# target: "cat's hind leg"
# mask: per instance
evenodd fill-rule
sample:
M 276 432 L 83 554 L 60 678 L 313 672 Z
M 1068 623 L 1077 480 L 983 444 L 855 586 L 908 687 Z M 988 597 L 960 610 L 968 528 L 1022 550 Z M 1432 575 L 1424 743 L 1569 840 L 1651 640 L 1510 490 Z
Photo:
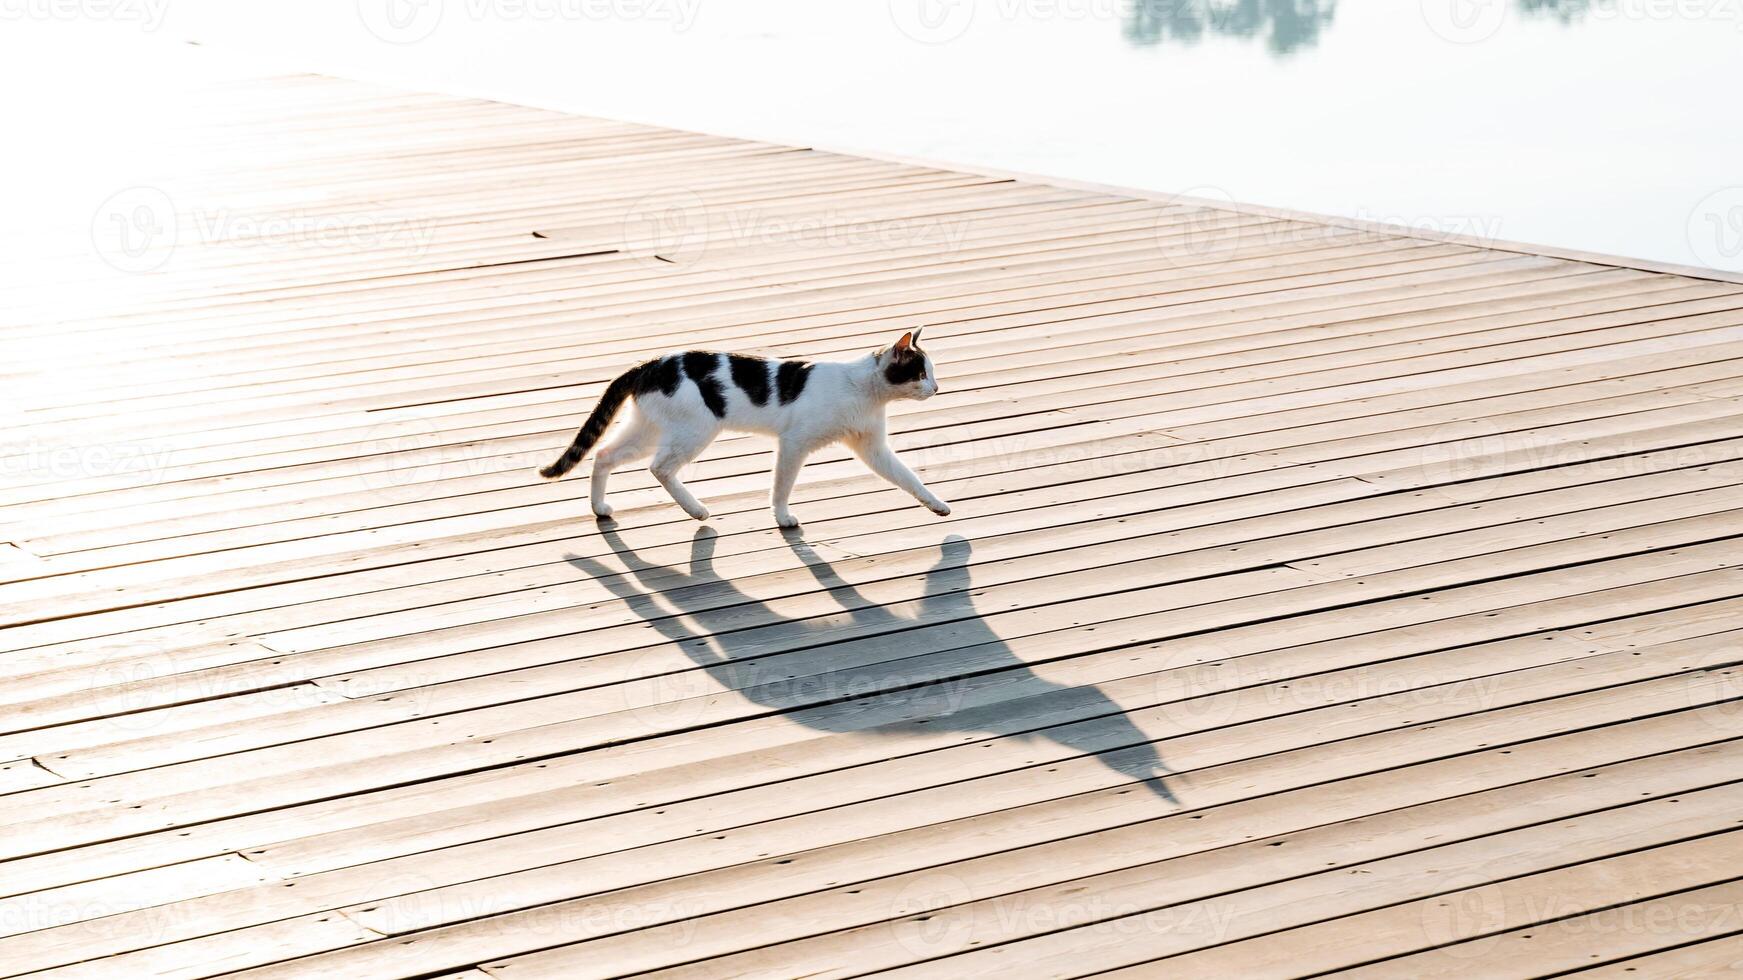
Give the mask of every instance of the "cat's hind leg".
M 654 476 L 688 515 L 699 521 L 709 519 L 709 511 L 689 490 L 679 478 L 679 472 L 699 455 L 714 439 L 721 429 L 718 425 L 672 425 L 662 430 L 659 447 L 655 451 L 650 469 Z
M 632 405 L 626 406 L 624 414 L 628 416 L 595 455 L 590 486 L 591 509 L 601 520 L 612 516 L 612 509 L 605 501 L 609 477 L 612 471 L 647 457 L 657 442 L 660 430 L 655 423 Z

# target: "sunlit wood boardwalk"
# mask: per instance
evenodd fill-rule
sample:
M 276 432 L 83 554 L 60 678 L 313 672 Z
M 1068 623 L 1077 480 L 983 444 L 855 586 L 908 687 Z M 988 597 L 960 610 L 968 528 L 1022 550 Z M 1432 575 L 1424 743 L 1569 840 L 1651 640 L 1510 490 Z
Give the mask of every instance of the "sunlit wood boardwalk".
M 187 103 L 134 179 L 92 193 L 91 241 L 6 228 L 0 448 L 0 975 L 345 977 L 1290 976 L 1704 975 L 1743 961 L 1743 493 L 1743 285 L 678 132 L 311 77 L 226 81 Z M 924 323 L 945 393 L 892 414 L 893 442 L 956 510 L 940 521 L 839 453 L 816 458 L 794 497 L 802 534 L 772 528 L 764 441 L 722 439 L 689 481 L 717 516 L 697 526 L 639 469 L 618 477 L 614 524 L 588 515 L 585 479 L 538 481 L 611 376 L 648 353 L 698 346 L 824 357 L 863 350 Z

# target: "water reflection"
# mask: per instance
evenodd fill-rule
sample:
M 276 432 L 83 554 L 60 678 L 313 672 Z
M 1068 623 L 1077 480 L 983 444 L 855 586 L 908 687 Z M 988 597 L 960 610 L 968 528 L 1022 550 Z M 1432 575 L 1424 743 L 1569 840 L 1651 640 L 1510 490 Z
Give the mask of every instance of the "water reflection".
M 1150 47 L 1169 41 L 1192 44 L 1209 35 L 1255 38 L 1263 36 L 1268 49 L 1275 55 L 1286 55 L 1317 43 L 1323 30 L 1331 24 L 1338 0 L 1131 0 L 1122 31 L 1127 41 L 1138 47 Z M 1515 7 L 1521 15 L 1569 24 L 1579 21 L 1596 8 L 1610 6 L 1610 0 L 1514 0 Z
M 1336 8 L 1336 0 L 1164 0 L 1133 0 L 1124 28 L 1125 39 L 1137 46 L 1151 46 L 1167 41 L 1195 43 L 1208 33 L 1251 38 L 1263 35 L 1268 49 L 1279 56 L 1316 43 L 1323 28 L 1329 25 Z
M 1516 0 L 1518 8 L 1522 13 L 1531 16 L 1540 16 L 1554 19 L 1566 24 L 1579 20 L 1595 5 L 1591 0 Z

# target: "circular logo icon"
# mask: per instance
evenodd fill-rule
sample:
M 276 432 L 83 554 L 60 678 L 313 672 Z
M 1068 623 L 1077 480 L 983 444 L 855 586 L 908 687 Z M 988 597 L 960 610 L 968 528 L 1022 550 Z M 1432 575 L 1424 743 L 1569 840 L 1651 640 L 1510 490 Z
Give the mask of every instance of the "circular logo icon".
M 1449 423 L 1436 427 L 1423 436 L 1417 454 L 1420 461 L 1418 468 L 1427 486 L 1477 481 L 1516 469 L 1515 461 L 1532 458 L 1529 437 L 1500 431 L 1484 420 L 1475 425 L 1463 423 Z M 1480 484 L 1471 488 L 1475 493 L 1488 488 Z
M 1446 955 L 1461 958 L 1477 957 L 1484 954 L 1507 926 L 1506 904 L 1502 885 L 1489 883 L 1474 875 L 1461 873 L 1441 886 L 1456 889 L 1422 902 L 1419 915 L 1424 937 L 1430 945 Z
M 1743 728 L 1743 654 L 1733 645 L 1717 644 L 1703 651 L 1694 668 L 1685 674 L 1685 686 L 1690 706 L 1706 708 L 1697 714 L 1714 727 L 1728 734 L 1735 735 Z
M 364 433 L 358 443 L 353 463 L 368 488 L 389 503 L 408 502 L 424 499 L 435 491 L 426 486 L 441 481 L 487 472 L 493 467 L 476 447 L 470 447 L 461 439 L 438 431 L 439 420 L 408 419 L 374 426 Z
M 345 914 L 355 917 L 368 928 L 390 935 L 396 935 L 468 918 L 464 911 L 446 907 L 449 903 L 436 881 L 422 874 L 402 871 L 383 877 L 372 884 L 367 893 L 385 897 L 380 900 L 346 910 Z
M 1234 250 L 1241 244 L 1242 228 L 1237 211 L 1222 209 L 1219 205 L 1234 205 L 1233 196 L 1220 187 L 1201 185 L 1177 193 L 1165 202 L 1167 209 L 1158 213 L 1153 230 L 1154 241 L 1164 256 L 1175 266 L 1204 265 L 1215 254 Z
M 669 189 L 647 193 L 631 205 L 624 218 L 621 249 L 645 265 L 663 267 L 694 264 L 700 261 L 707 249 L 710 231 L 710 214 L 701 196 L 687 189 Z
M 1497 33 L 1505 21 L 1507 0 L 1420 0 L 1420 9 L 1425 22 L 1436 35 L 1447 41 L 1460 44 L 1472 44 L 1486 40 Z
M 1195 644 L 1203 638 L 1194 637 L 1179 648 L 1194 651 L 1188 658 L 1192 662 L 1159 671 L 1153 675 L 1153 697 L 1161 713 L 1174 727 L 1166 736 L 1180 735 L 1223 727 L 1235 719 L 1254 696 L 1242 689 L 1263 683 L 1265 679 L 1250 665 L 1250 661 L 1214 643 L 1204 650 Z M 1162 663 L 1172 663 L 1173 657 L 1165 657 Z
M 430 36 L 440 24 L 444 10 L 444 0 L 357 0 L 358 16 L 368 31 L 382 41 L 394 44 L 409 44 L 421 41 Z
M 1743 187 L 1731 186 L 1707 195 L 1690 213 L 1687 220 L 1687 239 L 1693 253 L 1702 264 L 1710 268 L 1734 272 L 1743 272 Z
M 963 947 L 973 930 L 972 916 L 961 907 L 975 899 L 972 891 L 960 877 L 941 871 L 929 871 L 921 874 L 905 883 L 892 900 L 889 911 L 895 918 L 889 923 L 899 944 L 915 957 L 936 955 Z
M 911 39 L 926 44 L 941 44 L 956 40 L 968 30 L 974 18 L 974 0 L 889 0 L 889 9 L 892 21 L 900 32 Z
M 634 682 L 619 685 L 631 716 L 644 727 L 648 734 L 682 731 L 702 724 L 723 688 L 731 686 L 723 683 L 712 674 L 729 672 L 731 668 L 719 667 L 708 670 L 680 670 L 669 651 L 656 647 L 637 656 L 626 671 L 625 678 Z M 702 656 L 712 656 L 712 640 L 706 637 L 683 641 L 687 651 L 709 646 Z
M 178 221 L 174 203 L 168 193 L 157 187 L 135 186 L 115 193 L 101 203 L 92 216 L 90 232 L 93 245 L 99 256 L 114 269 L 129 273 L 152 272 L 169 260 L 177 243 Z

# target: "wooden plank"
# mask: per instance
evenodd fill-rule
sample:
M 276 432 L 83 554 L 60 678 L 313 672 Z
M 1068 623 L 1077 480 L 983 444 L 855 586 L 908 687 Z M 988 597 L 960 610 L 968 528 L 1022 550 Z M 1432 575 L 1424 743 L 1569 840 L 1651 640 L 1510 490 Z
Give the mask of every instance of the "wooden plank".
M 1596 967 L 1572 974 L 1588 979 L 1653 976 L 1679 980 L 1730 975 L 1743 968 L 1743 935 L 1733 933 L 1727 936 L 1666 951 Z M 1691 898 L 1701 892 L 1690 892 Z
M 480 889 L 460 890 L 446 897 L 428 896 L 435 900 L 429 905 L 421 906 L 416 903 L 425 899 L 414 897 L 376 917 L 376 925 L 393 924 L 391 931 L 408 931 L 418 926 L 424 917 L 436 916 L 435 921 L 440 921 L 441 915 L 455 916 L 459 909 L 470 907 L 477 911 L 482 911 L 500 904 L 512 895 L 527 896 L 522 886 L 515 885 L 508 881 L 491 880 L 480 883 Z M 406 877 L 407 881 L 398 883 L 402 886 L 411 886 L 423 881 L 427 886 L 435 884 L 436 876 L 453 874 L 452 870 L 442 872 L 426 860 L 405 862 L 404 870 L 396 873 Z M 581 866 L 573 868 L 550 868 L 548 872 L 542 871 L 528 877 L 535 881 L 541 877 L 548 879 L 551 885 L 559 889 L 575 887 L 576 880 L 598 881 L 593 878 L 577 879 Z M 331 876 L 331 887 L 347 887 L 342 884 L 349 879 L 368 883 L 368 887 L 379 887 L 386 869 L 371 865 L 360 870 L 365 874 Z M 844 865 L 832 871 L 827 868 L 819 868 L 814 873 L 820 875 L 840 875 L 845 867 L 868 867 L 865 857 L 857 854 L 866 848 L 850 847 L 849 852 L 840 858 Z M 1092 848 L 1105 853 L 1122 855 L 1121 860 L 1137 858 L 1130 851 L 1130 846 L 1110 848 L 1095 841 L 1083 841 L 1070 837 L 1071 846 Z M 783 840 L 788 849 L 803 849 L 803 839 L 792 836 L 801 833 L 796 826 L 784 829 L 770 828 L 777 833 L 771 840 Z M 214 910 L 219 907 L 229 908 L 239 912 L 249 908 L 256 903 L 240 900 L 236 897 L 223 897 L 204 904 L 212 906 Z M 605 843 L 595 839 L 595 834 L 583 831 L 578 834 L 572 831 L 570 836 L 578 842 L 585 842 L 589 848 L 598 847 Z M 752 849 L 752 854 L 759 845 L 756 838 L 745 839 L 742 831 L 734 836 L 739 842 L 733 846 Z M 315 888 L 302 890 L 295 894 L 294 899 L 300 901 L 307 896 L 326 894 L 316 882 L 309 881 Z M 641 867 L 642 873 L 648 870 L 641 864 L 647 859 L 638 857 L 620 863 L 625 870 Z M 875 849 L 881 850 L 895 844 L 894 840 L 885 842 L 880 839 L 866 839 L 863 843 Z M 831 826 L 842 818 L 835 816 L 836 810 L 816 815 L 823 818 L 824 826 Z M 1156 834 L 1147 828 L 1130 827 L 1118 833 L 1140 833 L 1149 838 L 1155 838 Z M 921 803 L 917 810 L 913 805 L 904 809 L 910 814 L 924 814 L 928 817 L 936 817 Z M 703 850 L 719 852 L 724 849 L 718 844 L 708 843 L 709 838 L 698 838 L 695 843 L 708 845 Z M 82 940 L 70 938 L 71 948 L 89 949 L 90 936 Z M 791 862 L 758 861 L 758 868 L 785 867 Z M 1630 781 L 1623 781 L 1622 791 L 1627 798 L 1634 798 L 1635 790 Z M 532 841 L 520 842 L 503 842 L 509 847 L 518 849 L 535 846 Z M 1038 861 L 1035 866 L 1042 868 L 1056 868 L 1061 866 L 1055 861 Z M 1713 763 L 1716 772 L 1735 764 L 1721 759 Z M 189 916 L 189 921 L 209 921 L 213 913 L 209 912 L 198 916 Z M 1638 664 L 1640 660 L 1630 655 L 1624 655 L 1619 662 Z M 269 864 L 274 862 L 269 849 L 263 858 L 257 856 L 256 860 L 264 860 Z M 668 868 L 662 874 L 669 875 L 681 872 L 682 868 Z M 1203 805 L 1215 799 L 1215 795 L 1199 800 L 1196 805 Z M 1011 821 L 1020 827 L 1029 827 L 1029 822 L 1025 820 Z M 1376 686 L 1381 689 L 1389 689 L 1390 685 L 1381 680 Z M 1251 746 L 1248 751 L 1264 751 L 1260 746 Z M 1249 785 L 1244 787 L 1244 791 L 1250 793 L 1256 790 Z M 557 842 L 551 841 L 541 846 L 548 849 Z M 886 858 L 876 863 L 885 866 L 890 864 Z M 683 817 L 672 818 L 672 823 L 679 824 Z M 915 859 L 924 863 L 923 855 L 916 854 Z M 1155 807 L 1153 800 L 1148 806 L 1153 814 Z M 689 879 L 683 879 L 686 889 L 691 883 Z M 1426 700 L 1417 697 L 1418 707 Z M 282 902 L 273 899 L 273 904 L 282 906 Z M 1541 791 L 1533 789 L 1530 795 L 1535 795 Z M 913 845 L 902 845 L 903 851 Z M 630 859 L 632 855 L 624 854 L 623 858 Z M 791 872 L 781 872 L 784 878 Z M 1262 798 L 1269 799 L 1269 795 L 1261 794 Z M 1055 791 L 1067 788 L 1060 785 Z M 360 915 L 371 914 L 358 910 Z M 766 847 L 770 844 L 766 842 L 759 846 Z M 957 839 L 952 833 L 948 839 Z M 602 881 L 595 887 L 603 887 Z M 839 828 L 831 833 L 848 828 Z M 15 951 L 21 948 L 14 944 Z M 802 825 L 804 820 L 795 822 Z M 75 929 L 74 936 L 79 935 Z
M 690 798 L 700 786 L 733 787 L 713 757 L 702 757 L 698 766 L 651 773 L 683 746 L 653 744 L 506 767 L 501 772 L 445 778 L 429 786 L 372 792 L 368 807 L 358 798 L 236 818 L 180 832 L 155 834 L 83 851 L 63 852 L 12 863 L 21 870 L 40 867 L 45 886 L 79 878 L 87 868 L 161 862 L 167 855 L 198 856 L 207 850 L 249 849 L 286 836 L 331 828 L 330 843 L 296 848 L 303 857 L 278 859 L 303 872 L 327 866 L 332 854 L 358 855 L 361 847 L 380 857 L 387 840 L 415 851 L 456 842 L 457 828 L 487 836 L 570 822 L 600 801 L 572 791 L 604 779 L 632 794 L 674 793 L 673 800 Z M 1733 583 L 1711 573 L 1572 597 L 1565 600 L 1475 611 L 1453 619 L 1437 619 L 1416 600 L 1396 600 L 1310 630 L 1285 620 L 1172 642 L 1177 665 L 1193 668 L 1201 693 L 1225 689 L 1225 668 L 1204 666 L 1236 654 L 1318 642 L 1302 652 L 1310 662 L 1320 662 L 1352 631 L 1361 637 L 1344 655 L 1395 655 L 1400 649 L 1427 649 L 1517 635 L 1543 623 L 1572 624 L 1675 605 L 1679 608 L 1647 619 L 1664 620 L 1658 631 L 1669 639 L 1705 635 L 1700 614 L 1688 616 L 1682 611 L 1727 594 Z M 844 744 L 838 737 L 826 752 L 804 746 L 746 758 L 751 772 L 797 774 L 800 769 L 851 765 L 867 750 L 872 761 L 890 757 L 889 741 Z M 851 707 L 856 729 L 903 723 L 917 707 L 911 696 L 894 692 Z M 493 797 L 513 798 L 512 804 L 470 804 L 467 815 L 419 820 L 418 802 Z M 734 751 L 749 752 L 786 722 L 772 719 L 738 726 Z M 996 699 L 1011 696 L 999 688 L 977 688 L 944 692 L 953 711 L 986 703 L 981 691 Z M 597 765 L 613 753 L 629 753 L 626 767 L 599 769 Z M 1233 676 L 1256 683 L 1280 680 L 1280 676 L 1243 670 Z M 1127 665 L 1114 674 L 1143 673 L 1142 661 L 1108 658 L 1110 663 Z M 923 751 L 929 746 L 914 741 L 915 730 L 902 732 L 910 751 Z M 1679 615 L 1691 625 L 1680 633 L 1670 627 Z M 1100 680 L 1110 675 L 1091 671 L 1073 679 Z M 1073 716 L 1051 709 L 1047 717 L 1067 722 Z M 557 779 L 563 790 L 538 796 Z M 389 833 L 396 818 L 408 830 Z M 689 740 L 716 743 L 703 732 Z M 645 809 L 633 826 L 646 825 Z M 379 824 L 353 829 L 357 821 Z M 850 790 L 856 777 L 846 772 Z M 637 780 L 653 782 L 637 790 Z
M 622 935 L 574 947 L 558 947 L 530 958 L 566 968 L 592 969 L 576 963 L 595 963 L 603 967 L 597 975 L 625 972 L 627 960 L 602 960 L 606 950 L 646 965 L 707 956 L 709 944 L 725 950 L 757 944 L 763 929 L 745 929 L 745 921 L 759 912 L 767 922 L 770 915 L 787 911 L 777 904 L 728 913 L 707 924 L 706 939 L 700 930 L 705 922 L 680 920 L 648 931 L 643 936 Z M 321 962 L 330 968 L 380 969 L 378 956 L 392 961 L 411 953 L 414 962 L 434 951 L 437 956 L 453 955 L 464 961 L 527 942 L 526 937 L 500 927 L 524 917 L 529 926 L 536 921 L 577 936 L 594 932 L 558 906 L 529 909 L 521 916 L 509 915 L 488 932 L 481 924 L 457 926 L 422 936 L 419 949 L 397 950 L 388 944 L 359 948 Z M 903 877 L 884 879 L 864 885 L 845 885 L 791 901 L 834 916 L 864 915 L 878 920 L 901 914 L 901 907 L 892 902 L 903 896 L 937 899 L 941 895 L 962 893 L 957 888 L 939 890 L 933 869 L 922 869 Z M 1442 755 L 1458 752 L 1464 747 L 1494 749 L 1496 729 L 1479 727 L 1480 739 L 1462 732 L 1463 724 L 1442 722 L 1432 727 L 1413 725 L 1406 729 L 1419 738 L 1439 738 Z M 1024 862 L 1009 856 L 990 857 L 992 867 L 1023 874 L 1037 874 L 1057 879 L 1070 876 L 1071 863 Z M 645 908 L 652 912 L 661 906 L 625 900 L 624 911 L 632 916 Z M 1493 711 L 1467 719 L 1491 725 L 1509 712 Z M 1603 698 L 1583 698 L 1566 710 L 1590 711 Z M 1678 683 L 1668 693 L 1686 705 L 1687 684 Z M 537 944 L 522 945 L 522 949 L 550 947 L 553 937 L 549 928 Z M 684 881 L 675 878 L 665 888 L 667 906 Z M 1544 704 L 1522 706 L 1518 714 L 1543 716 Z M 1574 723 L 1574 728 L 1600 722 L 1607 712 L 1586 715 L 1587 723 Z M 964 867 L 946 873 L 957 881 L 968 881 Z M 597 899 L 580 899 L 570 904 L 575 908 L 597 905 Z M 1136 876 L 1144 882 L 1168 881 L 1152 873 Z M 1376 748 L 1405 735 L 1401 730 L 1394 738 L 1381 737 L 1374 743 Z M 731 969 L 730 960 L 697 968 Z M 1197 822 L 1190 811 L 1173 819 Z M 1148 837 L 1165 842 L 1171 838 L 1151 832 Z M 773 860 L 761 867 L 786 868 Z M 995 871 L 989 871 L 995 881 L 1006 880 Z M 1356 743 L 1344 742 L 1345 750 L 1354 751 Z M 672 942 L 680 934 L 686 937 L 682 943 Z M 1389 768 L 1377 761 L 1372 765 Z
M 1474 962 L 1496 975 L 1533 976 L 1556 970 L 1576 971 L 1579 976 L 1632 973 L 1638 976 L 1669 977 L 1695 975 L 1680 971 L 1682 962 L 1720 963 L 1726 935 L 1743 928 L 1737 913 L 1743 906 L 1743 883 L 1733 881 L 1581 914 L 1557 918 L 1342 972 L 1340 976 L 1367 977 L 1408 975 L 1426 978 L 1468 976 Z M 1619 961 L 1608 969 L 1593 969 L 1595 962 L 1606 959 Z M 1462 909 L 1448 920 L 1465 926 Z M 1552 905 L 1542 911 L 1552 916 L 1564 913 Z M 1478 915 L 1471 924 L 1479 927 L 1486 925 Z M 1685 947 L 1653 955 L 1654 951 L 1672 947 Z M 1485 900 L 1477 907 L 1486 913 L 1488 904 Z

